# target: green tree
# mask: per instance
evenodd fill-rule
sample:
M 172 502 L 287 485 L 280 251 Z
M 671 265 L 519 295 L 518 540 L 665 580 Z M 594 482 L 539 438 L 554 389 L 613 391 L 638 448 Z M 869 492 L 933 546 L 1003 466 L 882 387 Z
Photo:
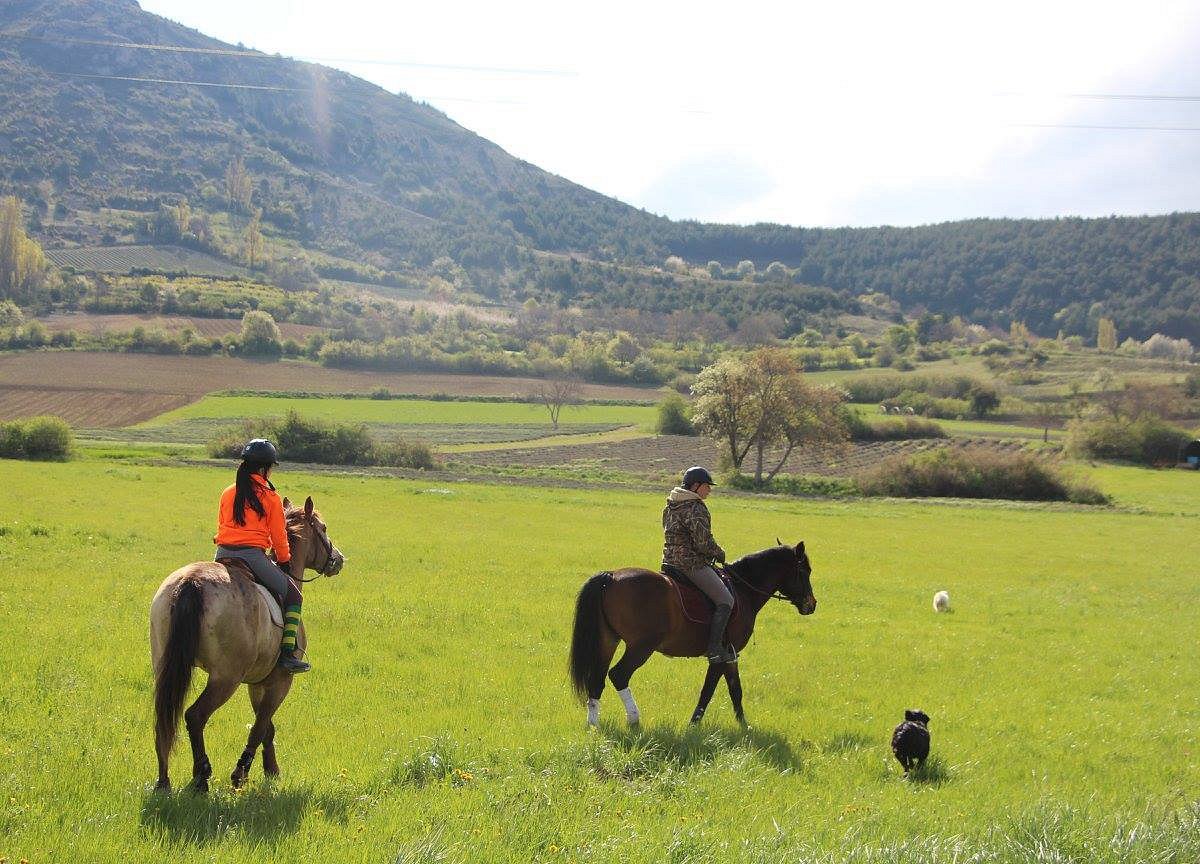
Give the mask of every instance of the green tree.
M 658 403 L 655 430 L 658 435 L 680 435 L 691 436 L 696 434 L 696 430 L 689 418 L 690 408 L 685 399 L 678 393 L 669 393 Z
M 780 471 L 795 448 L 811 442 L 831 443 L 846 440 L 848 430 L 840 409 L 842 394 L 830 389 L 810 386 L 804 379 L 794 358 L 785 349 L 765 348 L 740 358 L 727 355 L 699 373 L 693 392 L 696 396 L 693 424 L 701 431 L 716 439 L 727 448 L 730 464 L 739 470 L 752 448 L 755 453 L 755 481 L 761 483 L 768 469 L 767 454 L 774 450 L 774 465 L 764 478 L 769 480 Z
M 790 273 L 787 267 L 779 261 L 774 261 L 769 263 L 764 272 L 764 278 L 770 282 L 787 282 L 790 278 Z
M 21 206 L 17 198 L 12 195 L 0 199 L 0 298 L 10 299 L 19 304 L 27 304 L 35 300 L 46 270 L 45 256 L 39 244 L 26 234 Z
M 753 434 L 758 424 L 757 410 L 749 371 L 743 359 L 727 353 L 715 363 L 702 369 L 698 374 L 692 391 L 695 397 L 693 423 L 697 429 L 720 442 L 726 447 L 730 465 L 736 469 L 740 467 L 753 441 Z
M 246 169 L 242 157 L 238 156 L 231 161 L 226 169 L 225 180 L 226 199 L 230 210 L 249 214 L 252 198 L 252 180 Z
M 242 320 L 241 341 L 242 351 L 247 354 L 266 356 L 279 356 L 282 350 L 282 340 L 279 328 L 270 313 L 260 310 L 249 310 L 244 315 Z
M 971 387 L 967 394 L 971 412 L 974 416 L 982 418 L 1000 406 L 1000 398 L 994 387 L 980 382 Z
M 1114 323 L 1111 319 L 1103 317 L 1099 319 L 1097 327 L 1097 346 L 1099 350 L 1107 352 L 1112 352 L 1116 350 L 1118 342 L 1118 337 L 1117 330 Z
M 241 235 L 242 261 L 252 268 L 261 264 L 264 256 L 265 243 L 261 230 L 261 220 L 262 210 L 258 209 L 254 214 Z

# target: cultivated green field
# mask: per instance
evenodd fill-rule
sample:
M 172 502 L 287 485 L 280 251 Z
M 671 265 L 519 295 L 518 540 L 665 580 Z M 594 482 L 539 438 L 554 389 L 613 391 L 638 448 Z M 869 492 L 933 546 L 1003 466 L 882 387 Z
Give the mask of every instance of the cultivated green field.
M 311 419 L 374 424 L 549 424 L 549 414 L 545 407 L 539 404 L 515 402 L 447 401 L 415 399 L 389 399 L 291 398 L 283 397 L 211 395 L 187 406 L 161 415 L 141 426 L 159 426 L 190 419 L 212 418 L 236 420 L 244 417 L 281 416 L 292 409 Z M 656 407 L 646 405 L 613 405 L 581 404 L 564 406 L 560 419 L 562 423 L 603 425 L 646 424 L 653 422 Z
M 713 497 L 716 535 L 735 555 L 804 537 L 813 560 L 818 612 L 805 620 L 784 604 L 769 604 L 741 664 L 751 730 L 737 728 L 721 691 L 700 728 L 686 729 L 704 664 L 656 657 L 633 679 L 645 728 L 629 733 L 614 693 L 605 692 L 603 730 L 589 734 L 566 686 L 564 667 L 574 593 L 587 575 L 602 568 L 658 561 L 660 499 L 646 494 L 418 482 L 282 472 L 275 479 L 285 495 L 313 494 L 349 561 L 342 575 L 307 587 L 306 613 L 315 671 L 301 678 L 277 717 L 283 779 L 267 786 L 257 765 L 248 791 L 234 795 L 226 783 L 251 719 L 242 693 L 213 718 L 207 736 L 219 783 L 207 799 L 149 794 L 153 777 L 146 611 L 155 587 L 174 566 L 210 554 L 214 500 L 232 472 L 211 468 L 167 468 L 84 460 L 62 464 L 0 463 L 0 857 L 11 861 L 523 861 L 1192 862 L 1200 858 L 1200 664 L 1195 663 L 1200 594 L 1189 552 L 1195 526 L 1195 474 L 1102 468 L 1096 476 L 1120 500 L 1117 508 L 862 500 L 839 502 Z M 906 706 L 930 713 L 934 761 L 921 781 L 904 781 L 886 745 Z M 934 615 L 932 593 L 949 589 L 954 613 Z M 177 786 L 191 773 L 185 742 L 173 763 Z

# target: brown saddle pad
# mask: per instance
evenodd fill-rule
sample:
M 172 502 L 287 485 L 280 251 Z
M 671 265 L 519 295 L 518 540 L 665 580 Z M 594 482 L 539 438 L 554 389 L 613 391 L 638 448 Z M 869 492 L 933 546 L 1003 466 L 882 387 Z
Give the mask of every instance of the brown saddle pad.
M 706 625 L 711 623 L 714 603 L 677 568 L 664 564 L 661 572 L 667 576 L 677 593 L 686 619 L 695 623 Z M 739 616 L 741 604 L 737 602 L 737 596 L 729 579 L 724 574 L 719 574 L 735 600 L 733 609 L 728 626 L 732 626 Z

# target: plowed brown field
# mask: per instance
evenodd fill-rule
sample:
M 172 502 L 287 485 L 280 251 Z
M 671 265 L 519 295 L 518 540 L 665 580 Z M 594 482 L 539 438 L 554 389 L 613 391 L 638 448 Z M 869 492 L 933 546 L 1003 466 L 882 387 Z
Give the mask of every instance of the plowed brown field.
M 114 427 L 143 421 L 214 391 L 231 389 L 365 394 L 382 387 L 396 394 L 442 394 L 522 397 L 540 382 L 532 379 L 439 374 L 376 373 L 364 371 L 330 369 L 302 361 L 256 361 L 225 357 L 192 357 L 80 352 L 38 351 L 0 355 L 0 420 L 49 413 L 58 414 L 77 426 Z M 655 401 L 657 392 L 645 388 L 584 384 L 582 398 Z
M 721 454 L 716 444 L 707 439 L 678 436 L 656 436 L 629 440 L 578 445 L 463 452 L 455 454 L 455 460 L 477 465 L 535 467 L 599 467 L 650 477 L 661 474 L 673 475 L 688 465 L 701 464 L 716 465 Z M 1024 446 L 1023 442 L 988 439 L 955 438 L 856 443 L 840 449 L 816 448 L 793 451 L 783 469 L 784 474 L 848 476 L 875 465 L 882 459 L 897 453 L 915 453 L 927 449 L 954 446 L 984 447 L 994 450 L 1021 450 Z M 776 461 L 768 458 L 767 462 L 772 468 Z M 742 468 L 751 468 L 749 458 Z

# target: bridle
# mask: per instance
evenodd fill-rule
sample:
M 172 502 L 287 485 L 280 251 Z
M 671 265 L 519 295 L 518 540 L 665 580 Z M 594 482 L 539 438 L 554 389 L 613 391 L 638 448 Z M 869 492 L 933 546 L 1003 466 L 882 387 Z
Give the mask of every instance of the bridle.
M 303 571 L 297 575 L 293 574 L 293 578 L 302 583 L 314 582 L 317 578 L 332 576 L 329 570 L 333 560 L 333 547 L 325 532 L 319 530 L 311 514 L 306 513 L 304 519 L 312 534 L 320 543 L 325 553 L 325 560 L 320 568 L 314 568 L 319 576 L 308 578 L 303 577 Z
M 798 606 L 799 602 L 781 591 L 778 587 L 772 592 L 765 591 L 750 582 L 742 576 L 738 574 L 732 565 L 713 565 L 721 572 L 727 575 L 733 580 L 747 588 L 754 593 L 767 599 L 778 599 L 786 601 Z M 796 565 L 799 567 L 799 560 Z

